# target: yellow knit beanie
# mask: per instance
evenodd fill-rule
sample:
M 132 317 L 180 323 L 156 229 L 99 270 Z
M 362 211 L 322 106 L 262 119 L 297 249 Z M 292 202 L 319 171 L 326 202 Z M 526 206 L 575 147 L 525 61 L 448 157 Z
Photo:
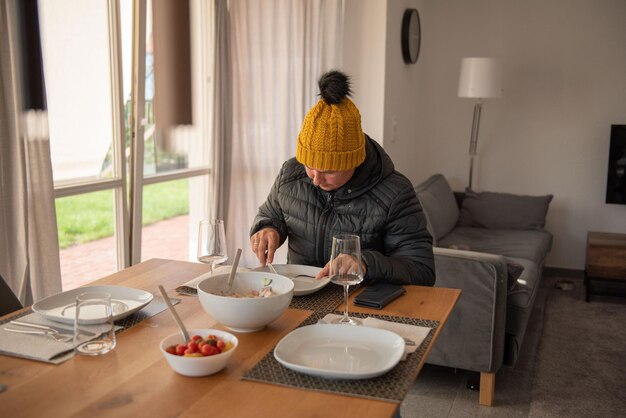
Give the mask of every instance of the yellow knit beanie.
M 296 154 L 297 161 L 306 166 L 314 169 L 328 171 L 343 171 L 358 167 L 365 159 L 365 137 L 361 127 L 361 117 L 358 109 L 348 97 L 351 93 L 349 80 L 346 75 L 338 71 L 331 71 L 322 75 L 318 82 L 321 98 L 309 111 L 304 120 L 298 139 Z

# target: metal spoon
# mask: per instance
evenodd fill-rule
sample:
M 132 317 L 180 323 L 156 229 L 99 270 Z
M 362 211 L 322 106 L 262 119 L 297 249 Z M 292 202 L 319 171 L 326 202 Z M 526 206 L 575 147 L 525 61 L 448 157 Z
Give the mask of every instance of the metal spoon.
M 168 307 L 171 314 L 178 326 L 184 339 L 184 343 L 188 342 L 190 338 L 189 339 L 189 334 L 187 330 L 167 295 L 165 290 L 162 285 L 158 285 L 159 290 Z
M 228 280 L 228 290 L 230 291 L 236 272 L 239 260 L 242 252 L 241 248 L 238 248 L 235 257 L 230 273 Z

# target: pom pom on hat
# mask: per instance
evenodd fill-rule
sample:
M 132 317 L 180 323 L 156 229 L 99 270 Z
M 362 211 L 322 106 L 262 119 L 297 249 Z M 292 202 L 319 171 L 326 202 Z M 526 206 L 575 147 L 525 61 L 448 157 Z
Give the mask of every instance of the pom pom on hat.
M 309 111 L 305 117 L 298 139 L 296 154 L 296 159 L 306 166 L 320 170 L 344 171 L 357 167 L 365 160 L 365 137 L 361 127 L 361 117 L 358 109 L 348 97 L 351 93 L 349 77 L 338 71 L 331 71 L 322 75 L 318 82 L 321 98 Z
M 320 94 L 323 100 L 328 104 L 340 104 L 344 98 L 351 95 L 351 91 L 349 79 L 346 75 L 338 71 L 331 71 L 322 75 L 318 82 L 318 85 L 320 89 Z

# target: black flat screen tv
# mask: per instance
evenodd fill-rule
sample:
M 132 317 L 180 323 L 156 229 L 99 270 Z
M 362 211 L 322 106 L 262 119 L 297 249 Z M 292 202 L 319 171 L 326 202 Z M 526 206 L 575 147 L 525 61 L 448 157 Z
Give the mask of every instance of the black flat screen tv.
M 611 129 L 609 155 L 606 194 L 605 202 L 615 204 L 626 204 L 626 125 L 611 125 Z

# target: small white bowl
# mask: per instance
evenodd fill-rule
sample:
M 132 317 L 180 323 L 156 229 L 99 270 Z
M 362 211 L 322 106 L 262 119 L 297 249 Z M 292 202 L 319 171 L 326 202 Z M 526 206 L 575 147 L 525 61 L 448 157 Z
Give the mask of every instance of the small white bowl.
M 220 296 L 220 292 L 227 290 L 228 274 L 218 275 L 205 279 L 198 284 L 198 294 L 201 305 L 210 316 L 223 325 L 236 332 L 252 332 L 260 330 L 283 314 L 288 307 L 293 297 L 294 283 L 289 277 L 265 272 L 237 272 L 234 280 L 232 292 L 245 294 L 252 290 L 259 290 L 264 287 L 264 279 L 271 279 L 272 296 L 258 298 Z
M 170 335 L 162 340 L 160 344 L 160 349 L 163 355 L 173 370 L 182 375 L 192 377 L 206 376 L 217 373 L 225 367 L 229 358 L 230 358 L 238 346 L 238 340 L 236 336 L 227 332 L 215 329 L 195 329 L 188 330 L 190 338 L 196 334 L 204 338 L 211 334 L 221 338 L 226 342 L 231 342 L 234 346 L 227 351 L 210 356 L 194 357 L 186 357 L 171 354 L 165 351 L 167 347 L 181 343 L 183 343 L 183 338 L 180 332 Z

